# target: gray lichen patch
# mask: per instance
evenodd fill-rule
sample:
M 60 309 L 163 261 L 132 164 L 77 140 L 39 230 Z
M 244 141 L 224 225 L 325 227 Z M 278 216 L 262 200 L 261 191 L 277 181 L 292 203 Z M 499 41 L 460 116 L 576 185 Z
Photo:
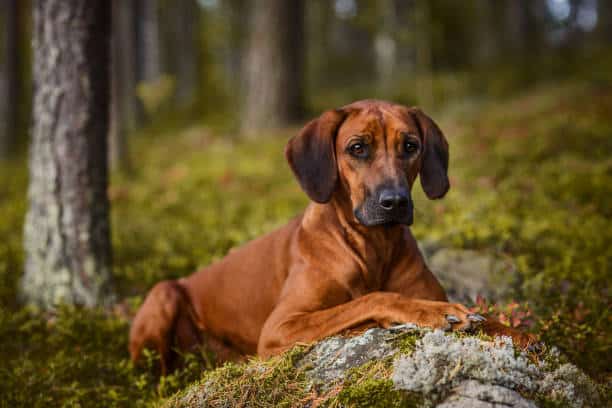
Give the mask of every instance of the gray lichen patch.
M 361 366 L 370 361 L 388 358 L 398 351 L 394 341 L 398 336 L 396 332 L 373 327 L 359 336 L 351 337 L 336 336 L 325 340 L 315 345 L 300 363 L 300 366 L 313 367 L 307 372 L 310 378 L 323 384 L 330 384 L 335 381 L 343 379 L 347 370 Z
M 537 408 L 536 404 L 528 400 L 515 391 L 498 385 L 484 384 L 474 380 L 468 380 L 463 382 L 453 390 L 451 396 L 442 403 L 437 405 L 437 408 L 487 408 L 504 407 L 527 408 Z
M 445 400 L 465 388 L 466 381 L 477 381 L 482 384 L 495 385 L 498 392 L 500 387 L 516 391 L 531 398 L 544 401 L 557 401 L 573 407 L 598 406 L 601 396 L 597 385 L 575 366 L 568 364 L 558 365 L 558 356 L 553 351 L 543 363 L 535 363 L 524 353 L 516 351 L 510 338 L 496 338 L 494 342 L 483 341 L 474 337 L 462 337 L 450 336 L 441 331 L 433 331 L 424 335 L 422 339 L 417 342 L 416 349 L 410 356 L 401 356 L 394 363 L 393 381 L 397 388 L 413 392 L 423 393 L 432 402 Z
M 425 334 L 418 343 L 417 348 L 412 355 L 399 358 L 394 364 L 395 369 L 393 378 L 398 387 L 406 390 L 430 393 L 442 392 L 457 385 L 464 380 L 468 378 L 489 382 L 509 387 L 513 387 L 519 384 L 531 391 L 535 389 L 534 379 L 537 374 L 537 368 L 523 355 L 515 356 L 515 352 L 510 339 L 502 338 L 497 339 L 495 343 L 489 345 L 474 337 L 457 338 L 446 335 L 440 330 Z

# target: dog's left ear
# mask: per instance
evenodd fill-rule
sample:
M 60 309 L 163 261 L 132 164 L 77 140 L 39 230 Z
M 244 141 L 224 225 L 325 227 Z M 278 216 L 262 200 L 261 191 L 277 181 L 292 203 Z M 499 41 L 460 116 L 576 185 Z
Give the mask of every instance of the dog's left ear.
M 285 150 L 285 156 L 291 168 L 302 188 L 313 201 L 320 203 L 325 203 L 329 201 L 337 183 L 338 175 L 335 153 L 335 144 L 336 134 L 346 115 L 345 111 L 338 109 L 324 112 L 320 117 L 311 121 L 305 125 L 298 135 L 289 140 Z
M 449 149 L 446 139 L 442 132 L 434 121 L 420 110 L 414 107 L 410 110 L 423 138 L 424 152 L 420 173 L 420 179 L 422 187 L 429 199 L 437 199 L 443 197 L 447 192 L 450 186 L 448 177 Z

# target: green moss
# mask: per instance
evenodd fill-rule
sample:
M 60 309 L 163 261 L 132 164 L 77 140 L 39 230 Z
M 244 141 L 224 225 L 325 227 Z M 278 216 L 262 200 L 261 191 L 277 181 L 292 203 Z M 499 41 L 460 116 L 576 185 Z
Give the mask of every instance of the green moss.
M 296 347 L 281 356 L 272 358 L 268 360 L 252 359 L 248 364 L 239 364 L 229 363 L 220 368 L 205 373 L 197 383 L 170 398 L 163 406 L 169 407 L 218 406 L 253 406 L 276 407 L 293 407 L 312 399 L 315 395 L 308 391 L 308 386 L 303 369 L 296 369 L 296 363 L 303 354 L 303 348 Z
M 158 387 L 156 377 L 153 373 L 154 356 L 150 356 L 142 369 L 134 369 L 129 361 L 126 348 L 128 324 L 125 319 L 100 311 L 69 308 L 65 307 L 53 315 L 44 314 L 27 308 L 16 313 L 0 310 L 0 340 L 3 363 L 0 367 L 0 393 L 3 397 L 3 403 L 9 406 L 63 406 L 67 405 L 126 406 L 143 406 L 145 403 L 170 394 L 193 380 L 194 367 L 190 366 L 170 376 Z
M 410 355 L 415 350 L 417 341 L 422 337 L 422 333 L 418 332 L 408 331 L 409 332 L 401 333 L 395 340 L 394 338 L 394 343 L 398 349 L 401 354 Z
M 357 384 L 351 385 L 343 389 L 338 396 L 338 401 L 342 406 L 353 407 L 375 407 L 379 408 L 390 407 L 405 407 L 418 406 L 414 398 L 405 398 L 405 393 L 394 389 L 392 380 L 388 379 L 366 379 Z
M 335 391 L 337 394 L 330 397 L 325 401 L 325 407 L 413 407 L 422 406 L 423 400 L 421 396 L 394 389 L 393 383 L 391 379 L 391 360 L 373 361 L 347 371 L 344 381 Z

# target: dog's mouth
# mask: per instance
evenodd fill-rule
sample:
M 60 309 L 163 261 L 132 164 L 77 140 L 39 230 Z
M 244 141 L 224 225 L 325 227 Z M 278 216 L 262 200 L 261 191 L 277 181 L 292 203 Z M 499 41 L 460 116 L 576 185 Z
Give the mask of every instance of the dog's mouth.
M 370 204 L 370 206 L 367 201 L 364 204 L 354 210 L 354 214 L 359 223 L 367 227 L 381 226 L 390 227 L 398 225 L 405 225 L 409 226 L 413 224 L 413 209 L 412 204 L 402 208 L 398 208 L 391 211 L 382 209 L 374 205 Z

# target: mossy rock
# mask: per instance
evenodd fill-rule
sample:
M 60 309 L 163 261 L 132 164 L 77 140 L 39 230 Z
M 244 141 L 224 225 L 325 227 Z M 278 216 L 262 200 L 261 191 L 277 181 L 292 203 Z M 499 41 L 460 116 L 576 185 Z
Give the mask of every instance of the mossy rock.
M 206 374 L 201 381 L 176 395 L 166 402 L 166 407 L 247 406 L 279 406 L 378 407 L 494 407 L 499 405 L 515 407 L 530 407 L 558 405 L 577 407 L 602 407 L 610 389 L 594 382 L 578 368 L 565 362 L 556 349 L 549 349 L 538 354 L 523 352 L 514 348 L 510 338 L 498 338 L 492 341 L 484 336 L 463 336 L 407 326 L 388 330 L 377 328 L 369 329 L 360 335 L 347 337 L 337 336 L 326 339 L 306 349 L 296 348 L 285 354 L 267 361 L 255 359 L 241 366 L 231 364 Z
M 491 301 L 496 301 L 507 296 L 516 285 L 517 269 L 516 263 L 509 257 L 489 251 L 453 248 L 439 248 L 430 244 L 425 252 L 428 266 L 444 287 L 450 301 L 464 303 L 474 303 L 479 295 Z

